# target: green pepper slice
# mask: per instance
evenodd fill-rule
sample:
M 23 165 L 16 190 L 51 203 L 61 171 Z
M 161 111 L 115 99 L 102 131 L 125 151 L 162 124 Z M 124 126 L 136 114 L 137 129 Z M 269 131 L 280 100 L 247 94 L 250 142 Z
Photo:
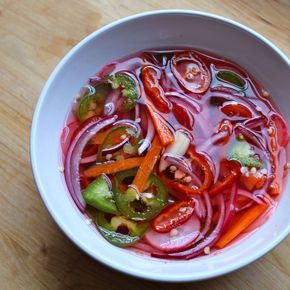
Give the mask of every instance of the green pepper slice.
M 246 83 L 242 77 L 235 73 L 231 71 L 223 70 L 221 71 L 219 71 L 216 76 L 217 76 L 217 80 L 218 78 L 219 80 L 233 85 L 240 88 L 240 89 L 244 89 L 246 85 Z
M 95 180 L 90 184 L 88 186 L 83 192 L 83 196 L 86 203 L 104 212 L 114 214 L 118 213 L 118 211 L 115 203 L 112 197 L 112 193 L 109 188 L 106 178 L 103 174 Z
M 88 89 L 88 91 L 84 97 L 80 100 L 78 108 L 78 117 L 80 121 L 81 122 L 83 122 L 87 119 L 95 115 L 99 115 L 102 113 L 103 109 L 103 104 L 108 94 L 111 90 L 111 88 L 108 84 L 104 83 L 100 83 L 102 84 L 99 84 L 94 87 L 90 86 Z
M 139 136 L 137 136 L 137 132 L 130 126 L 126 126 L 120 125 L 120 126 L 113 128 L 109 131 L 102 144 L 99 146 L 98 151 L 97 158 L 97 162 L 102 162 L 106 160 L 102 157 L 102 151 L 105 149 L 109 150 L 127 140 L 127 141 L 122 148 L 125 154 L 126 153 L 127 153 L 131 155 L 138 152 L 138 143 L 140 140 Z M 115 155 L 121 154 L 118 150 Z
M 134 79 L 130 75 L 123 73 L 117 73 L 113 75 L 112 75 L 107 78 L 108 81 L 111 85 L 113 89 L 122 88 L 122 93 L 125 98 L 126 98 L 122 106 L 122 110 L 126 112 L 126 111 L 130 111 L 135 105 L 140 96 L 137 85 Z
M 100 232 L 104 237 L 108 241 L 113 244 L 120 247 L 126 247 L 131 245 L 137 242 L 145 232 L 149 226 L 149 222 L 138 222 L 129 220 L 122 216 L 110 216 L 105 214 L 101 212 L 97 212 L 97 225 Z
M 167 203 L 168 195 L 167 190 L 162 181 L 155 175 L 151 174 L 149 178 L 148 183 L 146 190 L 147 192 L 145 196 L 144 192 L 141 197 L 133 187 L 129 187 L 124 193 L 124 182 L 126 179 L 134 177 L 137 173 L 137 169 L 131 169 L 133 170 L 124 171 L 116 174 L 113 182 L 113 186 L 114 198 L 116 202 L 118 208 L 124 216 L 130 219 L 138 221 L 150 220 L 156 216 L 165 206 Z
M 229 151 L 228 156 L 227 155 L 228 160 L 233 160 L 237 161 L 243 166 L 260 168 L 262 166 L 262 162 L 259 157 L 254 151 L 251 146 L 247 141 L 243 140 L 236 139 L 233 143 Z

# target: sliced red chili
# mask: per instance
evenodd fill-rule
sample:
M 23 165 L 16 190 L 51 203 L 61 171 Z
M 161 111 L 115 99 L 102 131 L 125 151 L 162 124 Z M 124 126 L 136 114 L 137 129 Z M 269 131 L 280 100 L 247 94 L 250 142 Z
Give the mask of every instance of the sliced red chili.
M 164 113 L 168 113 L 170 110 L 170 104 L 168 100 L 166 98 L 163 89 L 160 84 L 161 73 L 155 68 L 151 66 L 147 66 L 142 69 L 141 73 L 141 77 L 144 88 L 147 94 L 151 99 L 154 104 L 154 105 L 160 112 Z
M 240 174 L 240 167 L 241 167 L 239 163 L 235 161 L 223 160 L 220 165 L 220 169 L 219 178 L 218 180 L 209 191 L 209 195 L 212 195 L 210 196 L 216 195 L 220 193 L 224 190 L 230 187 L 237 179 Z
M 158 232 L 163 233 L 165 233 L 169 232 L 174 228 L 181 225 L 187 221 L 192 215 L 194 212 L 194 203 L 190 201 L 178 201 L 173 204 L 166 207 L 157 217 L 153 219 L 152 224 L 153 229 Z
M 82 153 L 82 158 L 90 156 L 97 153 L 98 147 L 98 145 L 94 144 L 88 144 Z
M 223 103 L 223 104 L 220 110 L 225 114 L 230 117 L 237 116 L 248 118 L 252 118 L 252 114 L 250 110 L 245 106 L 234 101 L 230 101 Z
M 184 88 L 194 93 L 202 93 L 206 91 L 209 87 L 211 80 L 211 74 L 206 66 L 199 58 L 196 54 L 189 52 L 185 52 L 174 55 L 171 60 L 171 69 L 174 75 Z
M 173 112 L 175 117 L 179 123 L 185 127 L 190 130 L 193 128 L 194 123 L 194 119 L 192 115 L 189 110 L 180 104 L 176 103 L 177 102 L 172 102 L 173 106 Z
M 213 175 L 211 167 L 209 163 L 209 162 L 205 156 L 196 152 L 192 146 L 191 146 L 187 152 L 192 162 L 195 162 L 200 168 L 204 174 L 203 182 L 202 183 L 200 187 L 191 187 L 178 181 L 175 181 L 168 178 L 162 173 L 161 172 L 160 176 L 163 181 L 167 186 L 188 196 L 191 196 L 196 194 L 200 194 L 202 193 L 209 188 L 211 184 L 213 179 Z

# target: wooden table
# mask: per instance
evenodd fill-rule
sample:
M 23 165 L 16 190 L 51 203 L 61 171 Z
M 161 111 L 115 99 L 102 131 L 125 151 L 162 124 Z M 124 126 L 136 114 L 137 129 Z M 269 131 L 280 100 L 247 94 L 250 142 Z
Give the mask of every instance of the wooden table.
M 247 1 L 243 0 L 231 1 L 193 1 L 179 0 L 155 1 L 73 0 L 0 0 L 0 63 L 1 131 L 0 164 L 1 168 L 0 197 L 0 289 L 127 289 L 202 289 L 290 289 L 290 241 L 289 237 L 269 254 L 247 267 L 228 275 L 208 281 L 175 285 L 145 281 L 123 275 L 102 265 L 90 258 L 72 244 L 56 225 L 45 208 L 37 192 L 31 172 L 29 157 L 29 133 L 32 115 L 40 91 L 49 75 L 64 54 L 84 37 L 100 27 L 112 21 L 135 13 L 157 9 L 174 8 L 194 9 L 218 14 L 238 21 L 256 30 L 268 38 L 290 56 L 290 0 L 270 1 Z

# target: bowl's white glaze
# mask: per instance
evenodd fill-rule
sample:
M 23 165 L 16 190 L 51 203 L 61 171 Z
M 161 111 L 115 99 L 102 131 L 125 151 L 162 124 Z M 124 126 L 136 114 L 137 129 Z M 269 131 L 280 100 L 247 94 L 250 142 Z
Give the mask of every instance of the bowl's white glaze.
M 271 43 L 260 35 L 240 24 L 224 18 L 200 12 L 177 10 L 167 10 L 139 14 L 117 21 L 102 28 L 85 38 L 66 55 L 54 70 L 42 91 L 34 114 L 31 132 L 31 160 L 35 180 L 44 203 L 59 226 L 72 241 L 95 259 L 113 268 L 132 275 L 148 279 L 163 281 L 191 281 L 204 279 L 224 274 L 244 266 L 265 254 L 289 234 L 290 226 L 289 212 L 290 204 L 290 180 L 288 180 L 284 194 L 276 211 L 264 225 L 249 237 L 222 252 L 188 261 L 165 261 L 142 256 L 113 246 L 100 236 L 93 226 L 88 225 L 72 201 L 65 184 L 63 174 L 58 170 L 61 165 L 60 150 L 60 134 L 67 114 L 77 93 L 86 80 L 104 65 L 129 54 L 146 48 L 173 47 L 185 46 L 199 48 L 213 52 L 237 62 L 253 74 L 271 92 L 290 125 L 289 107 L 290 77 L 289 61 L 285 55 Z

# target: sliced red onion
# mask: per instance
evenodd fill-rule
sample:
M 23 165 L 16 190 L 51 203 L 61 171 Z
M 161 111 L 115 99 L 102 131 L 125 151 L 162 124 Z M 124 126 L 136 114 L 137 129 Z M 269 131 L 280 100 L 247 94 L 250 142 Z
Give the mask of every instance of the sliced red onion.
M 101 82 L 102 81 L 103 81 L 101 77 L 97 76 L 93 76 L 89 78 L 89 84 L 91 85 L 95 85 Z
M 95 93 L 95 88 L 89 84 L 88 84 L 83 87 L 82 88 L 79 95 L 79 98 L 83 98 L 86 95 L 90 94 L 90 95 Z
M 246 99 L 243 95 L 238 95 L 237 93 L 227 92 L 224 89 L 210 88 L 210 91 L 214 94 L 210 97 L 214 97 L 219 98 L 222 100 L 222 103 L 226 101 L 236 101 L 236 102 L 246 106 L 247 107 L 251 108 L 251 111 L 256 113 L 257 115 L 261 115 L 260 114 L 257 110 L 255 105 L 251 102 Z
M 235 209 L 236 213 L 237 213 L 249 208 L 255 204 L 256 203 L 252 200 L 249 201 L 249 202 L 240 208 L 237 208 Z
M 196 102 L 192 99 L 188 98 L 188 96 L 186 96 L 180 93 L 176 92 L 167 92 L 166 91 L 165 96 L 169 97 L 169 99 L 173 99 L 174 100 L 178 103 L 185 106 L 185 107 L 189 109 L 192 113 L 197 114 L 201 112 L 201 106 Z
M 228 228 L 232 221 L 235 215 L 236 209 L 236 203 L 238 194 L 238 190 L 237 185 L 235 182 L 232 187 L 229 204 L 227 207 L 226 211 L 224 224 L 223 228 L 223 232 L 224 231 Z
M 217 224 L 213 231 L 205 238 L 199 243 L 197 244 L 193 247 L 185 251 L 181 252 L 168 254 L 164 253 L 157 253 L 155 252 L 151 253 L 152 258 L 153 257 L 161 258 L 180 259 L 184 259 L 188 260 L 193 258 L 199 255 L 204 253 L 204 251 L 205 247 L 209 247 L 213 246 L 216 241 L 217 241 L 221 234 L 224 222 L 225 214 L 225 203 L 222 195 L 219 195 L 217 200 L 219 209 L 219 219 Z
M 101 175 L 105 180 L 107 184 L 110 191 L 112 190 L 112 183 L 109 177 L 105 174 L 101 174 Z
M 93 155 L 87 157 L 81 158 L 80 163 L 81 164 L 85 164 L 89 163 L 96 162 L 97 154 L 93 154 Z
M 259 204 L 262 204 L 263 203 L 262 199 L 259 198 L 259 197 L 244 189 L 240 189 L 239 187 L 237 194 L 243 196 L 247 197 L 248 198 Z
M 134 105 L 136 106 L 134 107 L 135 111 L 135 121 L 136 123 L 139 118 L 140 120 L 140 108 L 138 103 Z
M 199 219 L 204 219 L 205 216 L 206 218 L 203 228 L 198 237 L 191 243 L 185 248 L 180 251 L 176 251 L 176 253 L 179 252 L 183 252 L 183 251 L 191 248 L 200 241 L 203 240 L 210 229 L 212 221 L 213 211 L 213 210 L 210 198 L 207 192 L 206 191 L 203 193 L 204 201 L 205 199 L 206 209 L 205 207 L 200 196 L 197 196 L 193 198 L 195 203 L 195 212 L 198 217 L 199 217 L 199 213 L 198 215 L 199 208 L 197 207 L 196 198 L 199 197 L 201 202 L 200 205 L 201 206 L 203 211 L 202 214 L 203 217 Z
M 189 160 L 182 156 L 175 155 L 170 153 L 165 153 L 164 155 L 163 153 L 164 160 L 171 164 L 176 166 L 180 169 L 194 178 L 196 178 L 195 174 L 192 171 L 191 162 L 190 164 Z
M 74 201 L 81 212 L 85 212 L 85 202 L 82 195 L 79 177 L 79 165 L 81 158 L 82 153 L 87 143 L 91 138 L 95 134 L 104 128 L 116 121 L 117 116 L 112 116 L 110 117 L 106 117 L 101 119 L 97 117 L 89 119 L 83 126 L 77 134 L 71 143 L 68 150 L 65 162 L 65 179 L 70 193 Z
M 210 228 L 212 222 L 213 210 L 210 198 L 206 190 L 203 194 L 204 200 L 205 200 L 206 210 L 206 218 L 203 229 L 201 233 L 201 238 L 204 238 L 208 232 Z
M 138 123 L 128 119 L 124 119 L 116 122 L 113 125 L 114 127 L 125 126 L 133 128 L 135 132 L 135 134 L 137 137 L 140 133 L 141 129 L 139 124 Z M 127 137 L 120 142 L 112 147 L 102 149 L 102 155 L 111 154 L 116 152 L 122 148 L 128 141 L 131 138 L 126 136 Z
M 117 107 L 117 101 L 121 95 L 121 89 L 113 89 L 109 94 L 106 99 L 106 101 L 104 105 L 104 115 L 107 116 L 112 115 L 115 111 Z
M 129 138 L 127 136 L 126 138 L 116 145 L 112 147 L 102 149 L 102 155 L 110 154 L 114 153 L 118 151 L 128 142 Z
M 151 119 L 152 118 L 149 118 L 148 114 L 146 111 L 147 119 L 147 131 L 145 139 L 143 140 L 141 145 L 138 149 L 138 154 L 140 155 L 148 149 L 150 148 L 151 144 L 155 134 L 155 128 Z
M 220 142 L 226 138 L 228 137 L 229 133 L 228 131 L 223 130 L 219 132 L 214 134 L 206 141 L 199 146 L 197 147 L 197 151 L 206 152 L 211 148 L 213 147 L 212 145 L 216 143 Z
M 196 215 L 197 215 L 200 220 L 204 220 L 204 219 L 206 216 L 206 209 L 203 201 L 200 195 L 197 195 L 191 198 L 194 202 L 195 203 L 195 207 L 194 207 Z
M 122 119 L 124 120 L 120 120 L 114 123 L 113 126 L 116 127 L 117 125 L 120 126 L 127 126 L 132 127 L 135 131 L 136 133 L 135 134 L 136 136 L 140 135 L 141 129 L 140 125 L 136 122 L 132 120 L 128 119 Z
M 187 151 L 190 144 L 190 138 L 185 134 L 181 131 L 176 131 L 174 135 L 174 141 L 173 143 L 166 147 L 164 155 L 165 154 L 169 153 L 178 156 L 183 156 L 186 152 Z M 165 170 L 169 165 L 170 163 L 164 159 L 164 158 L 162 155 L 159 166 L 159 171 L 161 172 Z
M 229 87 L 221 86 L 218 86 L 210 88 L 210 91 L 213 92 L 218 92 L 225 93 L 233 95 L 235 95 L 243 97 L 244 95 L 244 94 L 233 89 Z
M 265 125 L 267 121 L 266 117 L 262 116 L 257 116 L 259 117 L 255 117 L 247 120 L 243 122 L 243 125 L 248 128 L 251 129 L 258 127 L 265 126 Z
M 146 243 L 145 243 L 138 241 L 138 242 L 132 245 L 131 248 L 139 250 L 145 252 L 149 253 L 153 251 L 158 251 L 158 250 L 154 248 Z

